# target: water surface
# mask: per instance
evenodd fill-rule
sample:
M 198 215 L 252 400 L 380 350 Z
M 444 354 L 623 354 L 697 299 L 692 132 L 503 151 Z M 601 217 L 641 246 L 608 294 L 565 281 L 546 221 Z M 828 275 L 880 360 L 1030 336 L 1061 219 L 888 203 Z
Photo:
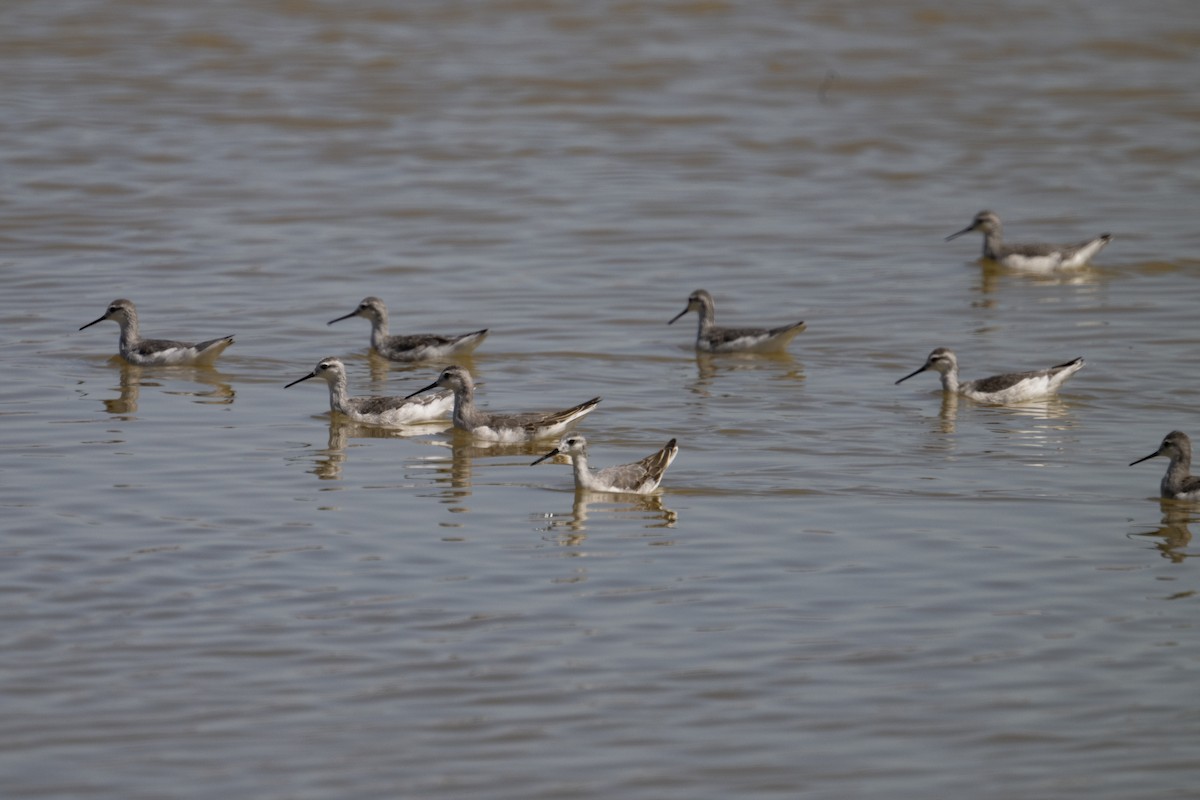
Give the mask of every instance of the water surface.
M 0 9 L 5 190 L 0 198 L 5 445 L 0 451 L 3 706 L 0 765 L 7 796 L 82 798 L 242 797 L 1065 798 L 1183 798 L 1194 792 L 1200 707 L 1189 689 L 1199 661 L 1192 535 L 1200 510 L 1156 499 L 1162 460 L 1127 468 L 1176 427 L 1199 436 L 1196 322 L 1200 15 L 1187 3 L 1006 4 L 940 10 L 915 3 L 337 2 L 27 2 Z M 576 496 L 566 466 L 527 464 L 553 444 L 487 449 L 436 428 L 399 434 L 330 420 L 323 386 L 281 388 L 328 354 L 346 358 L 353 392 L 406 394 L 432 381 L 438 365 L 394 365 L 368 356 L 365 321 L 324 325 L 371 294 L 386 299 L 394 332 L 493 330 L 468 363 L 493 410 L 565 407 L 599 394 L 605 401 L 582 425 L 597 465 L 635 460 L 677 436 L 682 451 L 654 499 Z M 955 348 L 967 378 L 1088 358 L 1060 399 L 1007 409 L 943 401 L 929 374 L 895 386 L 935 345 Z M 1116 238 L 1088 270 L 1066 276 L 1022 276 L 979 263 L 974 237 L 942 242 L 984 207 L 999 212 L 1012 239 L 1077 241 L 1108 231 Z M 191 339 L 238 335 L 214 369 L 136 369 L 118 364 L 114 324 L 76 331 L 118 296 L 136 301 L 147 334 Z M 695 288 L 709 289 L 726 324 L 809 323 L 784 357 L 696 357 L 692 316 L 667 327 Z

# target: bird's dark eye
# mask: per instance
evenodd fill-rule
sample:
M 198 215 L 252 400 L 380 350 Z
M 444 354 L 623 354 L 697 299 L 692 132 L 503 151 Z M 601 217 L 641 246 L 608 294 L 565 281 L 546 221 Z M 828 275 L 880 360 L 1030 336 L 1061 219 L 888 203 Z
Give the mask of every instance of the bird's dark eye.
M 319 365 L 319 369 L 323 370 L 327 370 L 330 366 L 331 365 L 323 363 Z

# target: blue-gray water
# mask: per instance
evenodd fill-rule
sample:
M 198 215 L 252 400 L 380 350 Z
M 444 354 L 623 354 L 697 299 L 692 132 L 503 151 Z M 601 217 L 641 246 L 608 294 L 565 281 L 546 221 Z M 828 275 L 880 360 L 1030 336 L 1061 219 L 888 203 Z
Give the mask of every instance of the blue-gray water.
M 0 450 L 0 777 L 10 798 L 935 798 L 1184 799 L 1200 781 L 1196 562 L 1189 560 L 1198 509 L 1157 501 L 1163 459 L 1128 468 L 1176 427 L 1198 436 L 1200 12 L 1186 2 L 1053 4 L 490 2 L 176 2 L 14 0 L 0 7 L 0 244 L 4 446 Z M 485 450 L 440 432 L 403 438 L 330 422 L 322 385 L 283 387 L 328 354 L 347 357 L 353 392 L 405 394 L 431 381 L 437 369 L 369 360 L 363 320 L 324 325 L 373 293 L 390 304 L 393 332 L 493 330 L 471 361 L 491 409 L 562 408 L 598 394 L 606 400 L 583 424 L 597 466 L 640 458 L 674 435 L 683 448 L 657 499 L 621 502 L 576 498 L 566 466 L 527 463 L 547 446 Z M 931 374 L 894 386 L 939 344 L 956 349 L 967 378 L 1088 358 L 1059 400 L 1016 409 L 943 405 Z M 1001 213 L 1010 239 L 1076 241 L 1109 231 L 1115 241 L 1081 274 L 1043 279 L 982 267 L 977 236 L 942 242 L 984 207 Z M 116 325 L 77 330 L 118 296 L 137 302 L 146 334 L 191 339 L 238 335 L 215 369 L 132 370 L 115 363 Z M 809 323 L 785 358 L 695 358 L 693 317 L 666 325 L 699 287 L 712 291 L 725 324 Z

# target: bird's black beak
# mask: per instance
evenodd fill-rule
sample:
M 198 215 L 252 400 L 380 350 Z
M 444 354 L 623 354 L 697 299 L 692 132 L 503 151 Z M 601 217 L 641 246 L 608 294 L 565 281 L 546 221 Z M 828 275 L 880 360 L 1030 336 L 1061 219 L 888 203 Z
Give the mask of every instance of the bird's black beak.
M 898 384 L 925 371 L 930 367 L 926 364 L 909 374 L 897 380 L 894 384 Z
M 1161 447 L 1160 449 L 1142 458 L 1135 460 L 1128 465 L 1131 466 L 1138 464 L 1155 457 L 1159 456 L 1162 452 Z
M 975 225 L 973 224 L 957 232 L 945 237 L 944 241 L 949 241 L 954 239 L 960 236 L 971 232 L 975 230 Z
M 314 370 L 308 374 L 291 382 L 286 384 L 284 388 L 288 388 L 296 384 L 316 376 L 317 372 Z
M 532 462 L 530 466 L 536 465 L 540 463 L 545 460 L 560 454 L 559 448 L 554 448 L 554 449 Z
M 434 382 L 428 385 L 421 389 L 416 391 L 405 397 L 405 399 L 409 399 L 417 395 L 427 391 L 431 389 L 437 388 L 439 385 L 438 381 L 434 381 Z

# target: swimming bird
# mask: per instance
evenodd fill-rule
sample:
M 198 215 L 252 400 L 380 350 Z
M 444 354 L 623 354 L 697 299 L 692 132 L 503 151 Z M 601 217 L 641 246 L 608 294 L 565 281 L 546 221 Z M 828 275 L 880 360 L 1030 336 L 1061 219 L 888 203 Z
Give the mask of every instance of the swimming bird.
M 1002 240 L 1002 228 L 999 216 L 991 211 L 985 210 L 978 213 L 968 227 L 946 237 L 946 242 L 972 231 L 983 232 L 983 258 L 995 261 L 1008 268 L 1036 271 L 1049 271 L 1057 269 L 1072 269 L 1082 267 L 1112 240 L 1112 236 L 1108 232 L 1086 242 L 1068 245 L 1061 245 L 1041 243 L 1005 244 Z
M 140 338 L 137 313 L 133 302 L 127 299 L 116 299 L 109 305 L 104 314 L 97 319 L 80 327 L 79 331 L 106 320 L 113 320 L 120 325 L 119 353 L 129 363 L 142 366 L 163 365 L 188 365 L 211 364 L 234 340 L 233 336 L 220 337 L 195 344 L 163 339 L 144 339 Z
M 942 391 L 959 394 L 973 400 L 991 403 L 1011 403 L 1043 398 L 1055 394 L 1066 380 L 1085 365 L 1084 359 L 1080 358 L 1043 370 L 1004 374 L 971 381 L 959 381 L 957 357 L 950 349 L 940 347 L 933 350 L 922 367 L 896 381 L 898 384 L 927 370 L 934 370 L 941 374 Z
M 454 365 L 445 368 L 433 383 L 409 395 L 411 397 L 437 387 L 454 391 L 454 403 L 452 418 L 454 426 L 482 439 L 506 442 L 518 442 L 560 434 L 571 424 L 594 409 L 601 399 L 597 397 L 565 410 L 553 412 L 538 412 L 502 414 L 483 411 L 476 407 L 474 401 L 475 384 L 468 370 L 460 366 Z
M 450 411 L 453 405 L 453 393 L 448 391 L 441 392 L 416 400 L 392 396 L 373 396 L 349 397 L 347 389 L 348 383 L 344 364 L 336 357 L 323 358 L 310 373 L 287 384 L 284 389 L 314 377 L 322 377 L 328 385 L 331 409 L 357 422 L 385 426 L 391 425 L 395 426 L 427 422 L 442 418 Z
M 803 321 L 789 325 L 768 329 L 719 327 L 715 325 L 715 303 L 710 293 L 700 288 L 689 296 L 685 309 L 667 323 L 672 324 L 690 311 L 697 311 L 699 315 L 696 349 L 713 353 L 744 352 L 765 352 L 781 350 L 799 333 L 807 327 Z
M 465 355 L 473 351 L 486 337 L 488 330 L 484 329 L 455 336 L 447 336 L 434 334 L 388 335 L 388 311 L 383 301 L 377 297 L 371 296 L 363 299 L 354 311 L 330 321 L 328 325 L 356 316 L 364 317 L 372 322 L 371 346 L 378 354 L 390 360 L 407 362 L 445 358 L 451 355 Z
M 562 437 L 559 446 L 532 462 L 531 466 L 557 455 L 567 455 L 573 464 L 576 489 L 596 492 L 650 494 L 657 489 L 665 472 L 678 454 L 676 439 L 672 438 L 662 449 L 636 462 L 609 467 L 595 471 L 587 468 L 587 441 L 581 434 L 569 433 Z
M 1167 456 L 1170 460 L 1166 473 L 1160 483 L 1161 497 L 1192 501 L 1200 500 L 1200 476 L 1190 476 L 1191 448 L 1190 439 L 1185 433 L 1178 431 L 1171 431 L 1164 439 L 1156 451 L 1131 463 L 1132 466 L 1157 456 Z

